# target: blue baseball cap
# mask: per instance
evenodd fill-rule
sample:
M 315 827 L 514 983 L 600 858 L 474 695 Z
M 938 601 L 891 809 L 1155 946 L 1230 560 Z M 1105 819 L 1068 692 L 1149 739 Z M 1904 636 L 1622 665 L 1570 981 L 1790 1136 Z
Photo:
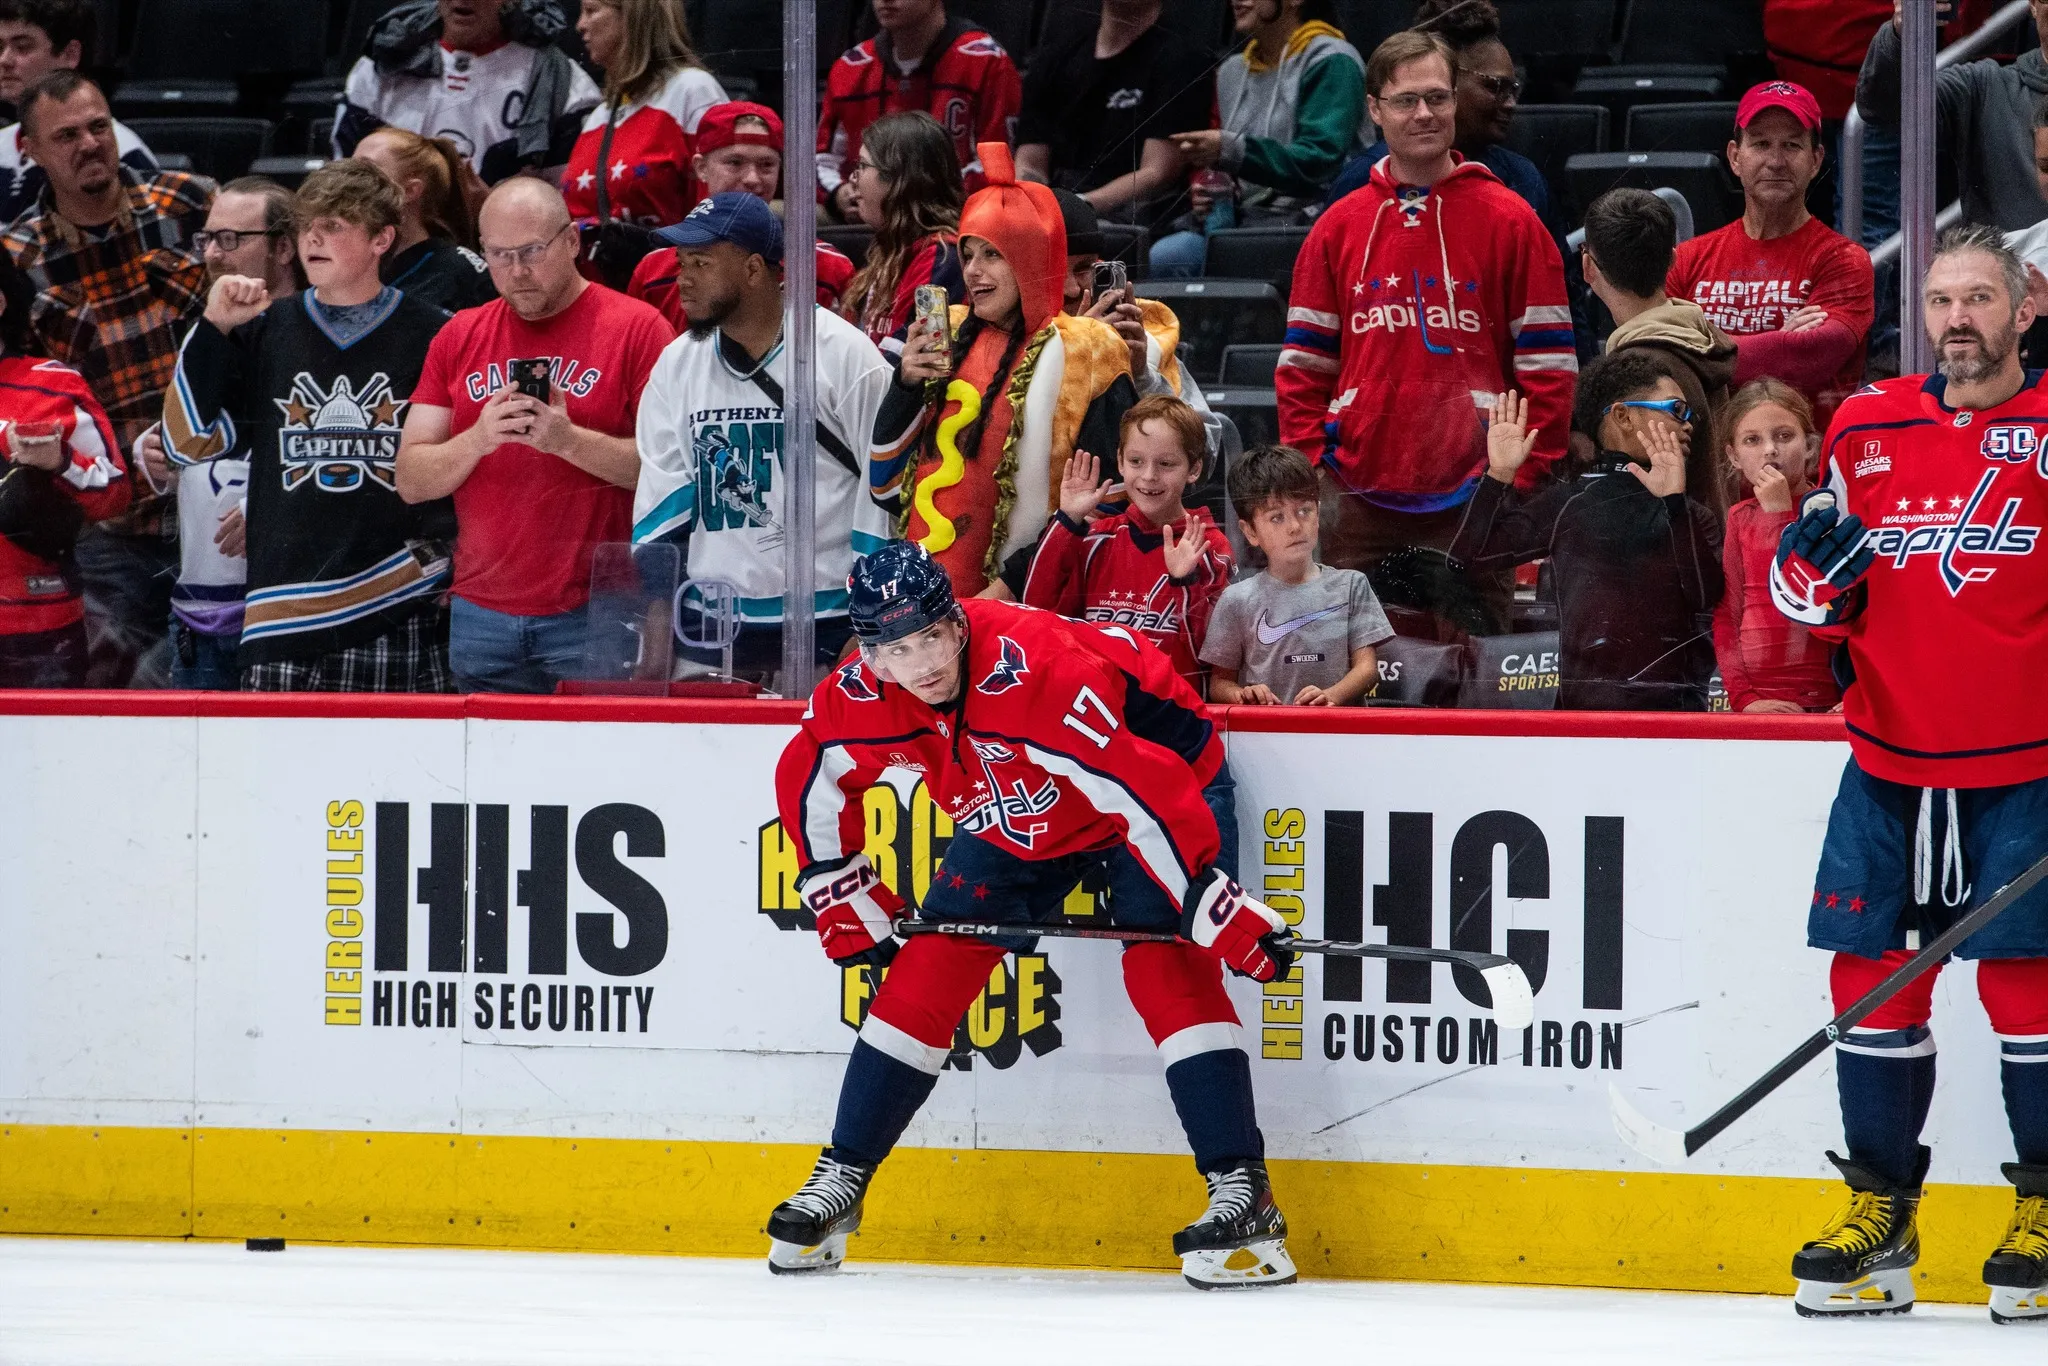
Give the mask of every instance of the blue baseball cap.
M 742 191 L 726 191 L 700 201 L 680 222 L 654 231 L 654 239 L 674 247 L 699 247 L 727 241 L 750 253 L 761 255 L 769 264 L 779 264 L 783 257 L 783 232 L 781 224 L 763 199 Z

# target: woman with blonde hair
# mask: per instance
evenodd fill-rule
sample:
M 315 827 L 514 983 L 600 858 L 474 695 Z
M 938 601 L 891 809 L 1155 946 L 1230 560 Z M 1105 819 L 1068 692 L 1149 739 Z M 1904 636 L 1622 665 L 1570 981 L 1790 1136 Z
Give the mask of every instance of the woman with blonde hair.
M 964 197 L 963 182 L 951 135 L 926 112 L 912 111 L 883 116 L 865 130 L 856 164 L 849 175 L 858 218 L 876 231 L 864 266 L 848 284 L 842 311 L 888 354 L 900 354 L 902 338 L 914 316 L 916 289 L 929 283 L 945 287 L 950 305 L 965 300 L 957 230 Z
M 484 188 L 462 154 L 446 139 L 431 139 L 400 127 L 384 126 L 361 139 L 354 156 L 378 167 L 401 189 L 403 206 L 397 237 L 381 266 L 383 282 L 450 313 L 488 303 L 498 296 L 485 264 L 476 253 L 471 190 L 480 201 Z
M 651 229 L 680 221 L 697 198 L 689 143 L 705 110 L 728 99 L 715 77 L 703 68 L 692 46 L 681 0 L 583 0 L 577 28 L 593 63 L 604 70 L 604 101 L 590 112 L 568 160 L 561 188 L 584 237 L 580 265 L 586 277 L 623 289 L 640 259 L 652 249 Z

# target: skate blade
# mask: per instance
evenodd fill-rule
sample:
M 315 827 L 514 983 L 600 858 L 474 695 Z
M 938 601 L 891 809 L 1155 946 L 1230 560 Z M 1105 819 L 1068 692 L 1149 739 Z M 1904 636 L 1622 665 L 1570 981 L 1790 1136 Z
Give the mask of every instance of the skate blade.
M 2025 1288 L 1993 1286 L 1990 1292 L 1990 1316 L 1995 1323 L 2004 1324 L 2038 1321 L 2048 1321 L 2048 1286 Z
M 1915 1302 L 1910 1267 L 1872 1273 L 1854 1282 L 1839 1284 L 1800 1280 L 1794 1299 L 1794 1310 L 1802 1317 L 1815 1318 L 1883 1315 L 1909 1312 Z
M 1290 1284 L 1297 1280 L 1297 1270 L 1280 1239 L 1269 1239 L 1233 1249 L 1195 1250 L 1182 1255 L 1183 1274 L 1188 1283 L 1202 1290 L 1249 1288 Z
M 844 1260 L 848 1237 L 846 1233 L 839 1233 L 814 1246 L 808 1247 L 772 1238 L 768 1261 L 770 1273 L 781 1275 L 838 1271 Z

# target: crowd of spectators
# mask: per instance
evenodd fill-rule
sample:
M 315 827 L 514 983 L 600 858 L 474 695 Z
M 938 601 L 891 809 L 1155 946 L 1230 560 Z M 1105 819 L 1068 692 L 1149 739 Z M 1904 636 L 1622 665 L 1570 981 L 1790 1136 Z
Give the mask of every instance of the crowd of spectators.
M 895 536 L 921 542 L 964 594 L 1003 597 L 1144 632 L 1213 700 L 1250 705 L 1444 702 L 1502 640 L 1547 663 L 1503 694 L 1569 708 L 1800 712 L 1839 704 L 1828 652 L 1772 607 L 1766 578 L 1779 536 L 1810 489 L 1833 408 L 1871 375 L 1877 288 L 1869 253 L 1815 214 L 1852 98 L 1880 155 L 1898 118 L 1899 38 L 1882 5 L 1764 5 L 1778 75 L 1742 95 L 1725 153 L 1741 216 L 1686 240 L 1667 196 L 1617 187 L 1570 211 L 1543 169 L 1508 146 L 1526 82 L 1491 0 L 1419 0 L 1414 25 L 1362 50 L 1329 0 L 1230 0 L 1237 46 L 1220 57 L 1166 22 L 1162 0 L 1106 0 L 1020 55 L 939 0 L 871 0 L 871 31 L 824 76 L 813 167 L 785 168 L 779 110 L 732 96 L 696 50 L 680 0 L 406 0 L 372 23 L 337 110 L 331 160 L 295 185 L 165 170 L 81 69 L 95 40 L 86 0 L 0 0 L 0 208 L 0 686 L 362 691 L 553 691 L 587 681 L 606 547 L 672 546 L 685 590 L 640 624 L 681 641 L 672 670 L 780 685 L 789 458 L 815 459 L 817 662 L 846 647 L 845 576 L 854 558 Z M 1193 374 L 1174 309 L 1130 287 L 1124 264 L 1168 280 L 1201 276 L 1214 233 L 1247 226 L 1301 230 L 1272 382 L 1279 442 L 1242 447 Z M 2034 49 L 1941 72 L 1937 104 L 1967 210 L 2048 267 L 2048 66 Z M 830 231 L 817 243 L 816 430 L 787 434 L 783 221 L 795 211 Z

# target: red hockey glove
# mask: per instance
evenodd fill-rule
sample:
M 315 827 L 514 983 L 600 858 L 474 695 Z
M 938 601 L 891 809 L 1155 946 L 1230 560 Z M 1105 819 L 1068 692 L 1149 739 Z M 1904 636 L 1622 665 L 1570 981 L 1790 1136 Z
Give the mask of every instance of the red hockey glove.
M 802 876 L 797 887 L 803 907 L 812 912 L 826 956 L 841 967 L 861 964 L 884 967 L 902 945 L 894 936 L 895 925 L 902 916 L 904 900 L 884 884 L 863 852 L 839 865 L 819 868 Z
M 1284 920 L 1273 910 L 1249 894 L 1231 878 L 1212 868 L 1192 882 L 1182 911 L 1180 935 L 1221 959 L 1233 972 L 1265 983 L 1288 973 L 1297 955 L 1284 945 L 1290 933 Z

